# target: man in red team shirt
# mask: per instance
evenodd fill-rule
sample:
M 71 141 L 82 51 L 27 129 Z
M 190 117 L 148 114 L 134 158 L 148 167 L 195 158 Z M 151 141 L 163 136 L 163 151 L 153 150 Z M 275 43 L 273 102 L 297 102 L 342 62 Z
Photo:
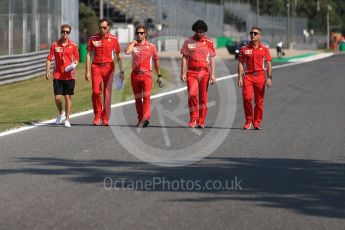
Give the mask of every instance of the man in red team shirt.
M 55 57 L 54 78 L 53 83 L 55 99 L 55 103 L 57 107 L 59 113 L 56 119 L 56 124 L 61 124 L 64 117 L 66 114 L 66 118 L 64 123 L 65 127 L 71 127 L 69 117 L 71 113 L 71 97 L 74 93 L 75 81 L 75 76 L 76 76 L 74 67 L 71 71 L 66 70 L 65 71 L 66 67 L 72 64 L 78 64 L 79 60 L 79 56 L 78 49 L 77 45 L 68 38 L 71 31 L 71 26 L 67 24 L 61 25 L 61 35 L 60 39 L 52 44 L 46 61 L 46 79 L 49 80 L 50 74 L 51 62 Z M 65 99 L 65 115 L 62 107 L 62 94 Z
M 138 116 L 138 121 L 137 126 L 144 128 L 148 126 L 150 118 L 150 98 L 152 86 L 152 58 L 155 68 L 156 72 L 158 76 L 157 83 L 159 86 L 162 82 L 162 77 L 160 72 L 158 56 L 157 51 L 155 45 L 151 43 L 146 40 L 147 35 L 147 29 L 144 25 L 140 25 L 136 27 L 136 40 L 135 40 L 128 44 L 125 50 L 125 54 L 132 54 L 132 71 L 131 78 L 132 88 L 135 98 L 136 109 Z
M 111 107 L 111 102 L 112 84 L 114 76 L 115 67 L 114 60 L 115 52 L 120 71 L 120 77 L 123 81 L 124 74 L 120 52 L 120 48 L 117 37 L 109 33 L 110 26 L 111 22 L 106 19 L 100 19 L 99 24 L 100 32 L 89 39 L 87 47 L 86 68 L 85 78 L 88 82 L 92 76 L 92 99 L 94 115 L 93 125 L 99 125 L 101 119 L 103 125 L 108 126 L 109 122 Z M 103 83 L 103 106 L 101 96 L 102 88 L 102 81 Z M 93 52 L 93 60 L 91 66 L 91 52 Z
M 181 50 L 181 54 L 183 55 L 181 65 L 181 81 L 187 81 L 188 97 L 188 102 L 190 114 L 190 119 L 188 126 L 192 128 L 196 127 L 203 128 L 205 127 L 205 121 L 207 113 L 208 91 L 208 83 L 214 84 L 216 82 L 215 75 L 215 60 L 214 58 L 216 55 L 213 42 L 205 36 L 205 32 L 207 32 L 208 28 L 205 22 L 200 19 L 193 24 L 192 29 L 196 34 L 185 41 Z M 198 98 L 198 93 L 199 95 L 199 101 Z
M 252 124 L 256 130 L 261 129 L 260 124 L 263 118 L 263 108 L 265 88 L 265 83 L 269 88 L 272 84 L 272 74 L 271 57 L 269 47 L 260 42 L 261 36 L 261 29 L 258 27 L 252 27 L 250 33 L 251 40 L 250 44 L 242 47 L 240 53 L 238 67 L 238 86 L 242 87 L 243 103 L 246 121 L 243 127 L 245 129 L 250 129 Z M 252 103 L 253 95 L 255 103 L 254 114 L 253 113 Z M 244 74 L 244 63 L 246 67 Z M 265 76 L 265 71 L 267 75 L 267 80 Z

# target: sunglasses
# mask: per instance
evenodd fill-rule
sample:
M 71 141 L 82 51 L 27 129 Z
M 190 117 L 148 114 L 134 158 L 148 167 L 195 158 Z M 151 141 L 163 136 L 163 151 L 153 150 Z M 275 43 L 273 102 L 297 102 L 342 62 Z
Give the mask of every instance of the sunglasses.
M 145 34 L 145 32 L 136 32 L 137 35 L 141 35 Z
M 70 31 L 61 31 L 62 34 L 70 34 Z
M 101 27 L 99 28 L 105 30 L 109 27 L 106 26 L 105 27 Z
M 253 36 L 255 36 L 259 34 L 258 32 L 250 32 L 249 34 Z

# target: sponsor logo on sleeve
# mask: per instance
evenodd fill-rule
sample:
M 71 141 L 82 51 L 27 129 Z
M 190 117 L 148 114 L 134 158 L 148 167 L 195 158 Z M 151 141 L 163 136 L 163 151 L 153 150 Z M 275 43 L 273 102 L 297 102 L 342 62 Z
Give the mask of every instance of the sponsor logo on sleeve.
M 251 55 L 252 54 L 252 50 L 245 50 L 245 54 L 247 55 Z

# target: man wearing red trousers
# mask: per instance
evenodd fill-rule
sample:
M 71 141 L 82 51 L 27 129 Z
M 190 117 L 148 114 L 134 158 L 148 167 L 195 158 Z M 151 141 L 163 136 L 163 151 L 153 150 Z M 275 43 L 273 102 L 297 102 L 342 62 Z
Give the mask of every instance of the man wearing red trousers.
M 193 24 L 192 29 L 195 33 L 195 34 L 184 42 L 180 53 L 183 55 L 181 63 L 181 81 L 187 81 L 188 97 L 188 102 L 190 114 L 190 119 L 188 126 L 192 128 L 196 127 L 201 128 L 205 128 L 205 121 L 207 113 L 208 93 L 208 83 L 214 84 L 216 82 L 215 77 L 215 62 L 214 57 L 216 55 L 213 42 L 205 36 L 205 32 L 207 32 L 208 28 L 205 22 L 200 19 Z M 197 99 L 199 94 L 199 100 Z
M 136 39 L 127 45 L 125 52 L 127 55 L 132 53 L 132 70 L 131 79 L 132 89 L 135 97 L 135 101 L 136 109 L 138 116 L 138 121 L 137 126 L 144 128 L 148 126 L 150 118 L 150 98 L 152 86 L 152 58 L 155 68 L 156 72 L 158 76 L 157 80 L 157 84 L 161 85 L 162 77 L 160 71 L 157 51 L 155 45 L 147 41 L 146 38 L 148 34 L 147 29 L 144 25 L 138 25 L 135 31 L 136 35 Z
M 94 115 L 93 125 L 99 125 L 101 119 L 103 125 L 108 126 L 109 122 L 111 107 L 111 102 L 112 84 L 114 76 L 115 67 L 114 60 L 115 52 L 120 71 L 120 77 L 123 81 L 124 73 L 120 53 L 120 48 L 117 37 L 109 33 L 110 23 L 107 19 L 100 19 L 99 24 L 100 32 L 93 36 L 91 36 L 88 42 L 87 48 L 86 69 L 85 78 L 88 82 L 92 74 L 92 100 Z M 103 83 L 103 106 L 101 96 L 102 88 L 102 81 Z M 93 60 L 91 66 L 91 52 L 93 52 Z
M 272 74 L 271 57 L 269 47 L 260 42 L 261 36 L 261 29 L 258 27 L 252 27 L 250 33 L 251 43 L 242 47 L 240 53 L 238 67 L 238 86 L 242 87 L 243 103 L 246 121 L 243 127 L 245 129 L 250 129 L 252 124 L 256 130 L 261 129 L 260 124 L 263 118 L 263 105 L 264 101 L 265 85 L 269 87 L 272 85 Z M 254 112 L 253 114 L 252 102 L 253 96 L 255 103 Z M 244 65 L 246 65 L 245 74 L 244 71 Z

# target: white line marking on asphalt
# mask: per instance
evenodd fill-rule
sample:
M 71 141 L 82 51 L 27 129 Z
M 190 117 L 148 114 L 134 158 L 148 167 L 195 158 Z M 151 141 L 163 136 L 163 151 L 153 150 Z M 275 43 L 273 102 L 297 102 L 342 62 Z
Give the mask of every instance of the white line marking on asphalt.
M 273 66 L 272 69 L 277 69 L 287 67 L 317 60 L 329 57 L 333 55 L 333 53 L 321 53 L 323 54 L 319 54 L 309 57 L 297 59 L 293 59 L 297 62 L 293 62 L 276 66 Z M 9 130 L 2 132 L 0 132 L 0 137 L 11 135 L 17 133 L 38 127 L 46 125 L 50 125 L 55 122 L 55 119 L 50 119 L 52 120 L 48 120 L 37 123 L 35 123 L 32 125 L 27 126 Z M 187 88 L 188 87 L 183 87 L 171 91 L 151 96 L 152 99 L 161 97 L 181 92 L 186 90 Z M 93 112 L 93 110 L 88 110 L 86 111 L 85 111 L 74 114 L 71 115 L 70 118 L 74 118 L 94 113 Z M 122 106 L 132 104 L 136 101 L 133 100 L 128 101 L 115 104 L 112 105 L 111 108 L 121 107 Z M 217 78 L 217 81 L 221 81 L 232 78 L 237 77 L 237 74 L 234 74 L 230 75 Z

